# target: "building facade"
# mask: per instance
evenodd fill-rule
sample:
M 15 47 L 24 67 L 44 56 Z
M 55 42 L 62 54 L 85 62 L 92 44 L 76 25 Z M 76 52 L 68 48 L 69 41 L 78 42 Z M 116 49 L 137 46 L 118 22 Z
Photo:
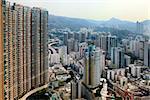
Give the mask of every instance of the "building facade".
M 84 82 L 85 84 L 90 86 L 93 87 L 97 86 L 99 84 L 103 69 L 104 69 L 105 65 L 105 54 L 100 48 L 96 48 L 95 45 L 89 45 L 87 50 L 85 51 L 85 55 L 84 60 L 85 58 L 85 63 L 84 78 Z
M 47 54 L 48 56 L 47 43 L 47 36 L 48 30 L 47 32 L 48 22 L 48 12 L 39 8 L 31 8 L 16 4 L 11 5 L 10 2 L 6 2 L 4 0 L 0 2 L 1 3 L 0 10 L 0 35 L 0 49 L 1 47 L 0 56 L 1 63 L 0 70 L 0 81 L 1 81 L 0 86 L 1 90 L 0 91 L 0 100 L 17 100 L 27 93 L 28 92 L 47 83 L 48 83 L 48 79 L 47 75 L 48 69 L 48 61 Z
M 0 85 L 0 90 L 1 88 L 0 93 L 0 100 L 4 100 L 4 83 L 3 85 L 4 81 L 4 58 L 3 53 L 4 55 L 3 47 L 4 49 L 3 41 L 4 43 L 3 38 L 4 29 L 3 26 L 4 19 L 3 14 L 4 14 L 3 10 L 3 6 L 5 2 L 2 0 L 0 2 L 0 82 L 1 80 Z
M 142 22 L 137 21 L 136 26 L 136 30 L 137 34 L 143 34 L 144 30 L 144 26 Z
M 144 65 L 150 67 L 150 42 L 146 42 L 144 45 Z
M 125 64 L 124 62 L 125 60 L 125 56 L 122 48 L 118 47 L 115 47 L 111 48 L 111 55 L 112 67 L 115 68 L 123 68 Z

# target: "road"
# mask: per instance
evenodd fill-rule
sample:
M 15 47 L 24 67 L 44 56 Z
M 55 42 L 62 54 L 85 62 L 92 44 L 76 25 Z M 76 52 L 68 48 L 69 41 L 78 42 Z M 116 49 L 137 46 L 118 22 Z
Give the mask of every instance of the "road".
M 45 85 L 32 90 L 26 94 L 21 98 L 18 100 L 25 100 L 31 95 L 39 91 L 48 87 L 48 84 Z

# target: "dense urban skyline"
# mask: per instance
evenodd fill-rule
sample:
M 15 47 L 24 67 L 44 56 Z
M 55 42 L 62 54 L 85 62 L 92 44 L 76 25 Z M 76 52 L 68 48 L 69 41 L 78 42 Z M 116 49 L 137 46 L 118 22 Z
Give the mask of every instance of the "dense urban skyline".
M 150 6 L 147 4 L 150 4 L 150 1 L 148 0 L 22 0 L 7 0 L 9 1 L 18 3 L 23 4 L 27 6 L 36 6 L 40 7 L 45 8 L 49 11 L 49 14 L 53 14 L 55 15 L 71 17 L 80 18 L 92 19 L 101 20 L 106 20 L 111 18 L 114 17 L 121 19 L 133 21 L 137 21 L 137 20 L 141 21 L 146 19 L 150 19 Z
M 148 5 L 150 2 L 147 0 L 106 0 L 35 0 L 28 1 L 30 0 L 0 0 L 0 100 L 82 100 L 149 100 L 150 94 L 150 24 L 150 20 L 145 20 L 149 18 L 149 9 Z M 120 19 L 124 19 L 134 21 L 137 23 L 120 20 L 113 18 L 107 21 L 102 20 L 109 18 L 110 17 L 116 17 Z M 95 19 L 101 19 L 102 21 L 87 20 L 78 18 Z M 62 17 L 62 16 L 77 17 L 73 18 Z M 51 14 L 57 14 L 61 16 L 56 16 Z

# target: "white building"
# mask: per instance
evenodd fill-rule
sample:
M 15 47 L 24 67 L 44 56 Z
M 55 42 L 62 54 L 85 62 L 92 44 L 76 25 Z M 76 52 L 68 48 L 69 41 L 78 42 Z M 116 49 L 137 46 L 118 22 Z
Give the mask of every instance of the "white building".
M 84 43 L 80 43 L 79 46 L 79 51 L 80 57 L 83 57 L 84 55 L 84 53 L 87 47 L 87 43 L 85 41 Z
M 95 45 L 89 45 L 89 46 L 85 54 L 86 54 L 85 59 L 85 75 L 84 73 L 85 79 L 85 83 L 88 85 L 93 86 L 93 87 L 98 85 L 101 77 L 102 71 L 105 67 L 105 53 L 99 48 L 95 48 Z
M 125 55 L 125 66 L 129 66 L 129 65 L 131 62 L 131 57 L 127 55 Z
M 114 66 L 114 68 L 123 68 L 124 67 L 124 63 L 125 59 L 123 49 L 119 47 L 115 47 L 111 48 L 111 59 L 112 63 Z
M 48 60 L 49 66 L 55 64 L 59 64 L 60 62 L 60 56 L 57 52 L 53 47 L 49 46 Z
M 150 66 L 150 42 L 148 42 L 144 44 L 144 65 L 146 66 Z
M 123 68 L 121 69 L 119 69 L 107 70 L 107 79 L 113 80 L 117 80 L 118 76 L 123 76 L 121 77 L 125 76 L 125 69 Z
M 67 53 L 67 46 L 63 46 L 59 47 L 58 53 L 59 53 L 61 61 L 63 65 L 67 65 L 68 64 Z
M 134 54 L 135 56 L 140 58 L 141 59 L 145 58 L 144 57 L 144 49 L 143 51 L 144 45 L 144 41 L 143 37 L 139 36 L 138 36 L 134 39 L 136 40 L 131 40 L 130 43 L 130 52 Z
M 134 77 L 140 77 L 141 71 L 141 70 L 143 66 L 135 66 L 134 64 L 130 64 L 129 66 L 131 69 L 131 75 Z

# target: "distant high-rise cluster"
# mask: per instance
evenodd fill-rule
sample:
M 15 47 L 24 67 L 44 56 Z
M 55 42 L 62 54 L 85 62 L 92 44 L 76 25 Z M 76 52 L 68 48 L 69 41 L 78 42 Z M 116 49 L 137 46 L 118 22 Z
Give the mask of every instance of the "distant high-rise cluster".
M 48 82 L 47 75 L 48 64 L 47 55 L 47 38 L 48 28 L 47 30 L 48 24 L 48 12 L 39 8 L 31 8 L 16 4 L 11 5 L 10 2 L 5 2 L 7 1 L 3 0 L 0 3 L 0 56 L 0 88 L 0 100 L 13 100 L 17 100 L 27 93 L 33 89 L 34 89 L 47 83 Z
M 139 34 L 143 34 L 144 30 L 144 26 L 143 23 L 137 21 L 136 26 L 136 32 Z
M 120 37 L 119 34 L 124 34 L 120 32 L 121 33 L 116 34 L 108 32 L 90 31 L 87 27 L 87 29 L 84 28 L 79 31 L 72 31 L 69 29 L 55 29 L 50 31 L 54 37 L 50 39 L 49 48 L 49 54 L 51 59 L 49 61 L 52 68 L 56 65 L 58 66 L 63 65 L 65 69 L 69 70 L 72 77 L 72 81 L 70 82 L 71 94 L 71 99 L 80 99 L 82 98 L 90 100 L 100 99 L 104 99 L 104 100 L 112 98 L 113 99 L 128 99 L 133 100 L 137 98 L 144 98 L 140 96 L 148 96 L 149 94 L 148 87 L 150 83 L 148 80 L 150 79 L 149 75 L 150 57 L 150 43 L 147 37 L 140 34 L 136 34 L 130 37 L 130 35 L 125 38 Z M 112 94 L 115 91 L 117 95 Z M 136 87 L 132 90 L 130 90 L 134 87 L 132 86 Z M 141 93 L 138 96 L 137 93 Z M 112 91 L 113 89 L 113 92 L 109 92 Z M 144 97 L 147 98 L 149 97 Z
M 113 47 L 117 47 L 117 37 L 115 36 L 109 35 L 111 34 L 105 35 L 97 34 L 96 39 L 96 43 L 95 43 L 97 47 L 99 47 L 105 51 L 106 51 L 108 59 L 109 57 L 110 59 L 111 51 L 112 46 Z
M 135 39 L 132 39 L 128 40 L 128 47 L 126 44 L 126 48 L 127 46 L 128 48 L 126 52 L 129 52 L 133 54 L 134 56 L 135 54 L 135 58 L 136 57 L 144 62 L 143 64 L 146 66 L 150 66 L 150 59 L 149 61 L 150 55 L 150 42 L 146 40 L 141 36 L 136 36 Z

